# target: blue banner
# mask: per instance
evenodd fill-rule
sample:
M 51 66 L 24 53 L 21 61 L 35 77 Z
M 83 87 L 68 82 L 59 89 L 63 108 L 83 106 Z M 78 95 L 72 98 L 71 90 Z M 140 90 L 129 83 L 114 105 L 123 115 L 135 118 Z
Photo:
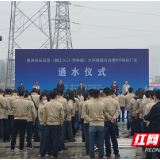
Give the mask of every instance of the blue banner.
M 116 80 L 120 90 L 122 90 L 122 87 L 126 80 L 128 80 L 129 85 L 134 88 L 134 91 L 140 87 L 145 88 L 145 86 L 149 87 L 149 49 L 62 49 L 25 49 L 17 49 L 15 55 L 15 84 L 16 88 L 18 87 L 20 82 L 23 82 L 23 86 L 30 91 L 31 91 L 33 85 L 37 81 L 43 92 L 44 89 L 51 90 L 56 88 L 58 83 L 59 83 L 59 79 L 62 79 L 62 83 L 65 85 L 65 89 L 71 89 L 78 88 L 80 82 L 82 82 L 86 90 L 93 88 L 97 89 L 102 88 L 109 87 L 113 84 L 113 80 Z

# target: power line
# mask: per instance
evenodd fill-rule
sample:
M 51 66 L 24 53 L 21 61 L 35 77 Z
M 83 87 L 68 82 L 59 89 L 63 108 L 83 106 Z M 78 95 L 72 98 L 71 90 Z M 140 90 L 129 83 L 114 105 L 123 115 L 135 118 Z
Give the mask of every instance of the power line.
M 121 10 L 109 9 L 105 8 L 107 9 L 103 8 L 97 8 L 85 6 L 83 6 L 75 4 L 70 4 L 77 7 L 81 7 L 91 9 L 100 10 L 104 10 L 116 12 L 119 12 L 133 14 L 140 14 L 154 16 L 160 16 L 159 14 L 147 13 L 137 12 L 125 11 Z
M 97 25 L 91 24 L 85 24 L 74 22 L 69 22 L 71 23 L 79 25 L 83 25 L 97 27 L 111 29 L 115 29 L 126 30 L 133 31 L 144 32 L 155 33 L 160 34 L 160 32 L 151 31 L 136 29 L 127 28 L 115 27 L 110 27 Z

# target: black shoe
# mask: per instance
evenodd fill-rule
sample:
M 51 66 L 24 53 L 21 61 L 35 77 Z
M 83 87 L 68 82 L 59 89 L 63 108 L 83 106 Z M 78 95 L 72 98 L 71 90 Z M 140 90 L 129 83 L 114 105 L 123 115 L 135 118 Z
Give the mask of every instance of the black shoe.
M 109 159 L 111 159 L 111 155 L 110 154 L 106 154 L 106 158 Z
M 58 156 L 53 156 L 53 159 L 58 159 Z
M 41 155 L 40 158 L 43 159 L 44 159 L 44 155 Z
M 68 148 L 64 147 L 63 146 L 62 150 L 68 150 Z
M 118 153 L 119 154 L 115 154 L 115 159 L 120 158 L 120 154 Z

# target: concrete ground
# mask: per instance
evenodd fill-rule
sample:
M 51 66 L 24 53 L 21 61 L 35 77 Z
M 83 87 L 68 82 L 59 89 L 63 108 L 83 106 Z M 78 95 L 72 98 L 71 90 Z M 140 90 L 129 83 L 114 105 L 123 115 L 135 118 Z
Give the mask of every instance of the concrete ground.
M 145 157 L 145 152 L 142 152 L 142 148 L 141 147 L 137 148 L 135 147 L 131 147 L 132 138 L 123 138 L 130 134 L 129 133 L 126 128 L 126 124 L 119 124 L 120 138 L 117 139 L 118 141 L 120 157 L 120 159 L 144 159 Z M 33 142 L 33 146 L 32 150 L 27 150 L 25 146 L 24 151 L 25 152 L 19 153 L 18 145 L 19 147 L 18 140 L 18 136 L 17 138 L 17 142 L 16 147 L 14 153 L 11 153 L 10 150 L 10 142 L 6 143 L 0 143 L 0 158 L 3 159 L 39 159 L 39 143 L 37 142 Z M 61 159 L 84 159 L 86 155 L 85 154 L 85 144 L 86 143 L 82 142 L 81 134 L 81 130 L 76 133 L 76 142 L 72 142 L 68 143 L 65 144 L 68 149 L 69 150 L 62 151 L 62 153 L 59 153 L 58 158 Z M 95 158 L 98 158 L 98 152 L 95 152 Z M 112 152 L 111 158 L 114 159 L 115 157 L 113 153 Z M 47 159 L 52 157 L 44 157 L 47 158 Z M 26 147 L 26 142 L 25 145 Z

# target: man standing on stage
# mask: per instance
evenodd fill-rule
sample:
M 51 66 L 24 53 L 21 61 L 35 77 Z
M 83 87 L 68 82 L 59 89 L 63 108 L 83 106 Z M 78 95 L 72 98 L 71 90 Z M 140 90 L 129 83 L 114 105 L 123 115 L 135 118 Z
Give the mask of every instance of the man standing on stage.
M 78 91 L 81 91 L 83 95 L 85 92 L 85 88 L 82 83 L 83 82 L 80 82 L 80 86 L 78 87 Z
M 113 83 L 113 85 L 111 85 L 111 89 L 114 89 L 115 90 L 115 94 L 117 97 L 119 88 L 117 84 L 116 85 L 116 80 L 114 80 Z
M 64 91 L 65 89 L 65 87 L 63 83 L 62 85 L 62 80 L 60 78 L 59 83 L 57 86 L 57 89 Z
M 31 88 L 33 89 L 34 88 L 38 90 L 39 89 L 40 91 L 40 85 L 39 87 L 38 82 L 35 82 L 35 85 Z
M 22 90 L 24 90 L 23 84 L 24 83 L 20 82 L 20 85 L 17 89 L 17 91 Z
M 126 80 L 124 86 L 123 84 L 122 93 L 123 95 L 127 95 L 128 94 L 128 90 L 130 87 L 129 83 L 128 85 L 128 80 Z

